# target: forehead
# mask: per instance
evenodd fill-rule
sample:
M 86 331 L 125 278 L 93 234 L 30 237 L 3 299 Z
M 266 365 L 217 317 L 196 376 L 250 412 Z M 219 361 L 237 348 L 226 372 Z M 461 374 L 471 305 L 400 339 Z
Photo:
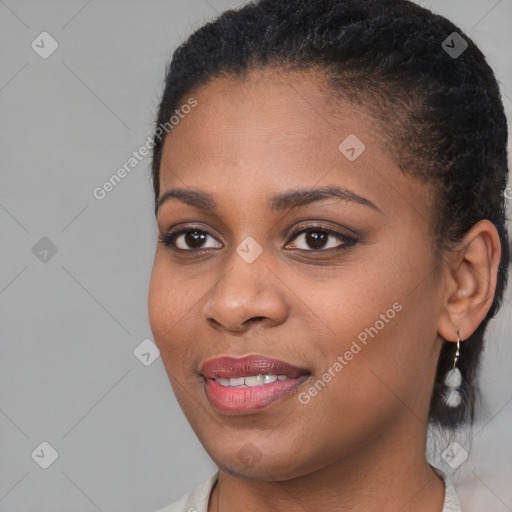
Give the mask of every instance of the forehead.
M 276 168 L 282 172 L 292 164 L 311 168 L 320 167 L 328 161 L 339 160 L 341 155 L 339 146 L 349 135 L 354 140 L 364 140 L 365 150 L 371 149 L 372 161 L 385 158 L 381 150 L 386 142 L 376 120 L 358 106 L 334 99 L 322 76 L 315 73 L 277 71 L 269 69 L 257 69 L 241 77 L 223 77 L 214 79 L 185 97 L 183 103 L 193 96 L 197 104 L 170 132 L 165 141 L 162 158 L 161 179 L 166 180 L 166 169 L 177 171 L 198 167 L 220 165 L 227 171 L 245 162 L 254 162 L 261 166 Z
M 225 202 L 227 197 L 234 207 L 251 202 L 266 205 L 267 198 L 280 192 L 301 186 L 339 185 L 366 197 L 378 205 L 386 204 L 386 211 L 430 217 L 430 209 L 426 199 L 425 188 L 419 181 L 403 174 L 391 158 L 390 143 L 385 126 L 361 106 L 332 96 L 323 78 L 314 73 L 256 70 L 241 78 L 227 77 L 216 78 L 192 92 L 183 99 L 183 104 L 193 97 L 198 103 L 170 132 L 164 144 L 160 172 L 160 197 L 167 189 L 179 187 L 205 190 Z M 347 149 L 355 149 L 356 159 L 348 158 Z

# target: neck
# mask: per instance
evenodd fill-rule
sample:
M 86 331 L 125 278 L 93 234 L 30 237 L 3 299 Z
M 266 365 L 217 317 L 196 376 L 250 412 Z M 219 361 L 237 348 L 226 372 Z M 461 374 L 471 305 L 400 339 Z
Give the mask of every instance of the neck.
M 411 424 L 405 425 L 403 429 L 395 430 L 392 436 L 366 443 L 361 448 L 329 465 L 313 472 L 285 481 L 264 481 L 234 476 L 220 470 L 219 480 L 212 492 L 207 512 L 227 512 L 241 509 L 245 512 L 301 512 L 312 510 L 319 512 L 354 512 L 364 510 L 368 512 L 395 512 L 399 510 L 413 510 L 417 512 L 442 512 L 444 499 L 444 483 L 427 462 L 425 456 L 426 427 L 416 420 L 416 432 L 411 436 Z

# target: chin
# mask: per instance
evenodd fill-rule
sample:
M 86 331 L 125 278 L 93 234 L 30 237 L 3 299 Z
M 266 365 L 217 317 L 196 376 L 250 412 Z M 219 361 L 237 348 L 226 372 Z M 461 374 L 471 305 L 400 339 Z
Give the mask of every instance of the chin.
M 285 481 L 305 475 L 316 469 L 311 462 L 304 458 L 305 454 L 297 450 L 296 445 L 291 445 L 284 449 L 282 444 L 271 452 L 269 447 L 265 447 L 265 452 L 255 443 L 248 441 L 243 443 L 233 443 L 222 448 L 217 445 L 214 449 L 207 447 L 207 451 L 214 462 L 221 471 L 233 477 L 265 481 Z

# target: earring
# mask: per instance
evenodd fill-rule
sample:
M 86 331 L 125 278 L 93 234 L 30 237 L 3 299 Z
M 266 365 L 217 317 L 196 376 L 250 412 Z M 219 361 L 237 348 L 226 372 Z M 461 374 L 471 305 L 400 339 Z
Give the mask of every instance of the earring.
M 456 330 L 457 338 L 457 343 L 456 352 L 452 369 L 447 372 L 444 382 L 448 389 L 443 396 L 444 403 L 449 407 L 458 407 L 462 401 L 462 396 L 459 389 L 462 381 L 460 370 L 456 366 L 460 352 L 460 339 L 458 330 Z

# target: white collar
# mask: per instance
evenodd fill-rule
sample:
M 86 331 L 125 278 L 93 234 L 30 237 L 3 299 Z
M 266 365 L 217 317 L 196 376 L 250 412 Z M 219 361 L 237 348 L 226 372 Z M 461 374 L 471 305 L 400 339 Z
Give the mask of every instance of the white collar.
M 207 512 L 209 498 L 215 484 L 219 477 L 219 470 L 205 481 L 187 493 L 179 500 L 155 512 Z M 461 505 L 454 487 L 449 478 L 443 471 L 433 466 L 431 466 L 436 473 L 442 478 L 445 483 L 445 497 L 442 512 L 461 512 Z

